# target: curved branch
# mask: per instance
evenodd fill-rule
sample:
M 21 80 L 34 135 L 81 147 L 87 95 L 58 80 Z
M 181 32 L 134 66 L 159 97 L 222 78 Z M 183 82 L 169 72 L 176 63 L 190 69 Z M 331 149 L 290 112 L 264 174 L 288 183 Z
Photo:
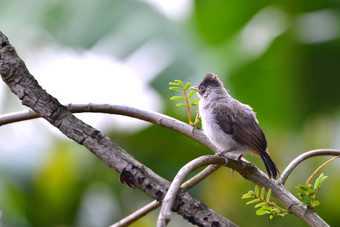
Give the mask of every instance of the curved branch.
M 224 160 L 218 156 L 205 155 L 207 156 L 202 156 L 195 159 L 191 161 L 185 165 L 180 169 L 175 177 L 172 182 L 163 200 L 161 210 L 159 214 L 157 223 L 157 227 L 161 227 L 166 226 L 166 224 L 170 221 L 171 211 L 172 208 L 177 194 L 183 181 L 189 176 L 189 174 L 198 168 L 209 164 L 220 164 L 220 165 L 224 164 Z M 236 226 L 232 223 L 229 223 L 228 226 Z
M 111 227 L 126 226 L 130 224 L 144 216 L 148 213 L 157 208 L 160 206 L 160 202 L 156 200 L 155 200 L 136 211 L 132 213 L 118 222 L 110 226 Z M 181 188 L 183 188 L 183 190 L 187 190 L 199 183 L 207 177 L 218 169 L 222 165 L 212 164 L 211 164 L 203 170 L 187 181 L 181 185 Z
M 127 116 L 145 121 L 167 128 L 183 134 L 207 147 L 215 152 L 218 152 L 214 145 L 210 141 L 201 130 L 193 128 L 193 127 L 183 122 L 163 114 L 158 113 L 151 111 L 143 110 L 136 108 L 128 106 L 119 105 L 101 104 L 96 104 L 91 103 L 87 104 L 71 104 L 65 105 L 71 113 L 82 113 L 87 112 L 100 113 L 115 114 Z M 32 110 L 25 110 L 27 111 L 22 111 L 8 114 L 0 115 L 0 126 L 16 122 L 32 119 L 39 118 L 40 116 Z
M 283 172 L 280 178 L 277 182 L 280 184 L 285 184 L 286 181 L 292 171 L 302 162 L 307 159 L 315 156 L 332 155 L 337 156 L 335 155 L 340 155 L 340 150 L 334 149 L 319 149 L 315 150 L 312 150 L 308 152 L 306 152 L 302 154 L 297 157 L 291 162 L 290 163 Z

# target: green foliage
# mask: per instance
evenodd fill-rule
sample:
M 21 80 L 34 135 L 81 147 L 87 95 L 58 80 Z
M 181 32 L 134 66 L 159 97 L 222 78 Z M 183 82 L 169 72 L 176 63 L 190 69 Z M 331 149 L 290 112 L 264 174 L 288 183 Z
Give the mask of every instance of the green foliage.
M 179 91 L 183 92 L 184 96 L 173 96 L 169 99 L 172 100 L 184 100 L 187 102 L 185 103 L 180 103 L 185 105 L 176 105 L 179 106 L 198 106 L 198 104 L 199 98 L 193 100 L 189 102 L 189 101 L 196 92 L 195 90 L 190 91 L 187 95 L 187 91 L 191 88 L 191 84 L 192 83 L 188 82 L 184 85 L 184 83 L 180 80 L 175 80 L 175 82 L 171 82 L 169 83 L 170 87 L 169 88 L 170 90 Z
M 190 107 L 191 106 L 198 106 L 198 102 L 200 99 L 198 98 L 190 101 L 190 100 L 196 92 L 197 91 L 193 90 L 188 93 L 187 93 L 191 86 L 191 84 L 192 83 L 188 82 L 184 85 L 184 83 L 180 80 L 174 80 L 174 82 L 170 82 L 169 85 L 170 85 L 169 89 L 174 91 L 178 91 L 183 92 L 183 95 L 185 96 L 173 96 L 169 99 L 173 101 L 178 100 L 185 100 L 185 103 L 177 103 L 176 106 L 179 107 L 187 107 L 188 111 L 188 118 L 189 124 L 194 126 L 197 127 L 198 127 L 198 112 L 193 123 L 191 120 Z
M 328 177 L 329 176 L 324 176 L 324 175 L 322 172 L 319 177 L 316 180 L 313 186 L 312 184 L 306 185 L 299 185 L 294 188 L 298 191 L 296 195 L 302 202 L 300 205 L 301 206 L 308 206 L 309 208 L 313 208 L 319 205 L 320 203 L 316 198 L 318 191 L 322 184 Z
M 276 216 L 284 217 L 284 216 L 288 214 L 288 211 L 276 205 L 276 203 L 270 201 L 271 194 L 271 190 L 270 188 L 265 196 L 265 188 L 261 188 L 261 191 L 257 185 L 255 187 L 255 191 L 251 190 L 247 193 L 242 196 L 242 199 L 252 199 L 245 204 L 247 205 L 256 203 L 254 207 L 257 209 L 256 214 L 257 215 L 263 215 L 268 214 L 270 219 L 271 219 Z
M 242 199 L 252 199 L 245 204 L 247 205 L 256 203 L 254 207 L 257 208 L 256 215 L 264 215 L 268 214 L 270 219 L 276 216 L 283 217 L 288 214 L 288 211 L 276 205 L 276 203 L 270 201 L 271 194 L 271 190 L 270 188 L 265 196 L 265 188 L 259 188 L 256 184 L 254 192 L 252 189 L 242 196 Z M 309 208 L 313 208 L 319 205 L 321 203 L 316 199 L 317 193 L 322 184 L 328 177 L 321 173 L 319 177 L 315 181 L 314 185 L 311 184 L 307 185 L 299 185 L 295 187 L 298 192 L 297 196 L 302 202 L 299 206 L 308 206 Z

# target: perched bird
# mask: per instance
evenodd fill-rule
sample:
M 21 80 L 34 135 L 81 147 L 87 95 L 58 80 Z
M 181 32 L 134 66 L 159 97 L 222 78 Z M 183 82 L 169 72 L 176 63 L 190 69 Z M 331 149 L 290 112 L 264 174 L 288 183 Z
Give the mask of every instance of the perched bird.
M 203 129 L 213 144 L 221 151 L 217 154 L 223 157 L 223 154 L 229 153 L 236 156 L 240 161 L 244 154 L 249 151 L 260 156 L 263 161 L 269 177 L 276 179 L 278 175 L 278 170 L 267 151 L 267 143 L 266 138 L 251 107 L 240 102 L 232 97 L 223 86 L 223 84 L 216 75 L 212 73 L 208 73 L 199 85 L 190 89 L 196 90 L 201 98 L 199 102 L 199 110 L 202 122 Z

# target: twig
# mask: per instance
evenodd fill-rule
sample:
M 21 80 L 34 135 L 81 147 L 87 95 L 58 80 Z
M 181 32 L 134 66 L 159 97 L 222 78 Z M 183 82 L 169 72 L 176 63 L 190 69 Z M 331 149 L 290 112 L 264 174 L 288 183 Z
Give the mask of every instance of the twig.
M 274 202 L 267 201 L 259 196 L 255 194 L 254 195 L 256 199 L 258 199 L 263 202 L 270 206 L 272 206 L 277 207 L 275 208 L 281 211 L 287 212 L 287 210 L 280 207 Z
M 147 214 L 160 206 L 160 202 L 156 200 L 154 200 L 148 204 L 124 218 L 110 226 L 111 227 L 119 227 L 126 226 L 134 222 Z M 213 164 L 211 165 L 210 165 L 190 179 L 181 185 L 181 187 L 185 190 L 187 190 L 191 188 L 199 183 L 207 177 L 218 169 L 222 165 Z
M 171 211 L 171 207 L 172 209 L 177 194 L 180 188 L 181 183 L 189 176 L 189 174 L 198 168 L 205 165 L 212 164 L 224 164 L 224 160 L 218 156 L 214 156 L 208 155 L 206 156 L 202 156 L 191 161 L 182 167 L 177 174 L 173 180 L 170 186 L 168 191 L 165 196 L 163 200 L 161 210 L 159 214 L 157 223 L 157 227 L 164 227 L 170 221 Z M 230 222 L 230 226 L 234 226 L 234 224 Z
M 111 225 L 110 227 L 120 227 L 127 226 L 132 223 L 141 218 L 147 214 L 160 206 L 160 202 L 156 200 L 155 200 L 134 212 L 117 222 Z
M 181 84 L 182 90 L 183 88 L 186 104 L 187 108 L 188 112 L 187 110 L 188 116 L 188 120 L 190 125 L 193 125 L 193 122 L 191 120 L 191 115 L 189 101 L 187 96 L 187 92 L 184 90 L 184 86 L 182 85 Z
M 286 181 L 292 171 L 302 162 L 307 159 L 315 156 L 332 155 L 340 155 L 340 150 L 334 149 L 319 149 L 315 150 L 312 150 L 308 152 L 306 152 L 300 155 L 291 162 L 290 163 L 283 172 L 279 180 L 276 181 L 280 184 L 285 184 Z
M 336 156 L 327 161 L 318 167 L 308 179 L 306 182 L 307 187 L 308 186 L 312 178 L 325 166 L 329 163 L 336 159 L 336 158 L 340 157 L 340 155 L 339 155 L 337 156 Z

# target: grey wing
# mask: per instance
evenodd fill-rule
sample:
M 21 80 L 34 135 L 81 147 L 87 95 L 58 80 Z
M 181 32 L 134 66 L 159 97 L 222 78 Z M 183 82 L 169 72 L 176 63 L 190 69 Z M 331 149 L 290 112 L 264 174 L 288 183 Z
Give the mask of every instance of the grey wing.
M 225 106 L 221 107 L 221 106 L 217 107 L 216 107 L 214 112 L 215 120 L 216 122 L 225 133 L 229 134 L 233 134 L 233 123 L 232 114 L 230 110 Z
M 221 106 L 216 109 L 215 115 L 216 117 L 216 121 L 221 128 L 225 133 L 232 134 L 232 138 L 237 142 L 241 144 L 246 145 L 250 148 L 254 149 L 260 153 L 266 152 L 267 142 L 264 134 L 253 114 L 248 113 L 244 111 L 239 111 L 231 110 L 225 106 Z

